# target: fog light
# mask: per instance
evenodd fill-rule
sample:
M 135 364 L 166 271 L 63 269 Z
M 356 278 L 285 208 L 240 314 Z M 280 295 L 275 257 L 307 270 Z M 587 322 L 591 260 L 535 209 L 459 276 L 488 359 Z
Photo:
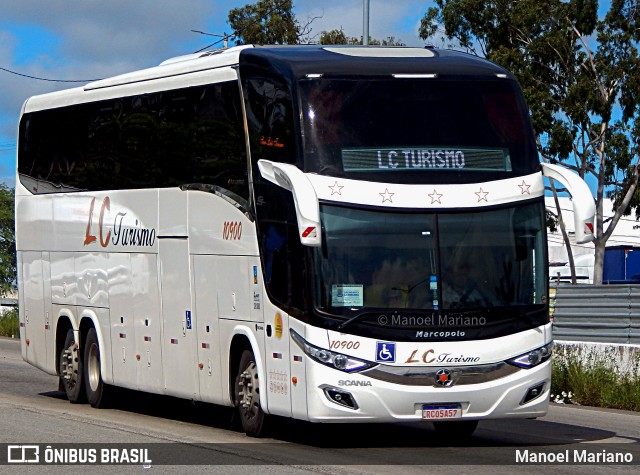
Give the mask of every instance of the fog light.
M 537 398 L 543 394 L 544 387 L 544 383 L 540 383 L 528 389 L 523 399 L 519 405 L 523 405 Z
M 324 387 L 323 390 L 326 397 L 332 402 L 342 406 L 347 407 L 351 409 L 358 409 L 358 406 L 356 402 L 354 397 L 348 392 L 334 388 L 330 387 Z

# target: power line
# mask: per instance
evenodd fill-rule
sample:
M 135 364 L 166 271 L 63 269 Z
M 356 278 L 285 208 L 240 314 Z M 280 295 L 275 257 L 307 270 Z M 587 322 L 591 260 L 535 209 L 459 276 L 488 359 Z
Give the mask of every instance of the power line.
M 17 72 L 6 68 L 0 67 L 0 70 L 4 71 L 8 73 L 27 78 L 37 80 L 50 82 L 71 83 L 85 83 L 100 80 L 98 79 L 74 80 L 53 79 L 34 76 L 29 75 Z
M 231 34 L 231 35 L 224 33 L 222 35 L 218 34 L 214 34 L 192 29 L 191 31 L 195 33 L 198 33 L 204 35 L 210 36 L 221 37 L 223 42 L 223 47 L 226 49 L 228 46 L 228 40 L 235 38 L 235 35 Z M 202 51 L 202 49 L 198 51 L 195 53 Z
M 259 17 L 255 20 L 246 25 L 239 30 L 237 30 L 217 41 L 194 52 L 194 54 L 201 52 L 226 40 L 231 38 L 240 36 L 243 31 L 261 21 L 279 8 L 282 8 L 282 3 L 276 3 L 272 9 L 265 12 L 264 17 Z M 196 31 L 196 32 L 204 34 L 208 34 L 207 33 Z M 214 36 L 213 34 L 209 34 L 210 35 Z M 220 35 L 215 35 L 216 36 Z

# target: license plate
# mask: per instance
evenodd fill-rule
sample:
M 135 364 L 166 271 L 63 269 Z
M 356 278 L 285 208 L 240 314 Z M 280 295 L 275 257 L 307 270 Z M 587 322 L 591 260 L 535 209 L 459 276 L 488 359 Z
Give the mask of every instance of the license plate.
M 422 419 L 427 420 L 458 419 L 462 417 L 462 412 L 460 404 L 448 404 L 428 405 L 424 404 L 422 408 Z

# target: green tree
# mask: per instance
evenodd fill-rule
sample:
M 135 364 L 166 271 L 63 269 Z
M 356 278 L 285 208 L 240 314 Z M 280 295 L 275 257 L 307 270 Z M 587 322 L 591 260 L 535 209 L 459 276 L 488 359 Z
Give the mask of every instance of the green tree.
M 340 29 L 335 29 L 328 31 L 322 31 L 320 35 L 320 44 L 325 45 L 337 45 L 356 44 L 360 44 L 360 40 L 352 37 L 347 37 L 341 27 Z
M 235 32 L 234 36 L 239 44 L 299 44 L 301 40 L 308 32 L 310 22 L 302 27 L 294 14 L 292 0 L 260 0 L 254 4 L 248 4 L 243 7 L 230 10 L 228 16 L 228 22 Z
M 8 293 L 15 289 L 16 281 L 16 262 L 14 222 L 14 193 L 13 189 L 9 188 L 4 184 L 0 183 L 0 296 L 4 296 Z
M 598 0 L 496 0 L 489 2 L 481 0 L 435 0 L 435 4 L 422 19 L 419 34 L 424 39 L 435 36 L 442 25 L 448 39 L 456 39 L 463 48 L 486 57 L 512 71 L 521 83 L 530 108 L 540 153 L 545 160 L 562 163 L 584 177 L 591 175 L 596 180 L 596 226 L 594 283 L 601 283 L 605 245 L 622 216 L 628 213 L 630 204 L 638 209 L 640 195 L 636 192 L 640 175 L 638 151 L 640 147 L 640 59 L 638 54 L 640 7 L 637 0 L 611 0 L 606 16 L 598 18 Z M 608 194 L 616 203 L 613 218 L 606 224 L 603 218 L 604 197 Z
M 347 37 L 341 27 L 340 29 L 334 29 L 330 31 L 322 31 L 320 37 L 320 44 L 325 45 L 362 45 L 362 37 L 357 38 L 355 37 Z M 369 37 L 369 45 L 396 46 L 407 46 L 403 43 L 392 36 L 382 40 L 378 40 L 374 38 Z

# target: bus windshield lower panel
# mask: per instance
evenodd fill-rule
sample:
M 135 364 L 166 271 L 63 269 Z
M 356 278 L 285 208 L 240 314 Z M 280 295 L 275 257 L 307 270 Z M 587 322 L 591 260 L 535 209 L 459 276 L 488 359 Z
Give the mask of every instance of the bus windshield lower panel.
M 462 311 L 485 309 L 490 313 L 510 308 L 524 314 L 532 310 L 546 308 L 545 223 L 541 201 L 512 207 L 471 212 L 431 213 L 406 213 L 377 211 L 327 205 L 320 206 L 323 229 L 323 246 L 313 250 L 315 273 L 315 306 L 322 314 L 349 317 L 368 312 L 411 311 L 434 315 L 458 314 Z

